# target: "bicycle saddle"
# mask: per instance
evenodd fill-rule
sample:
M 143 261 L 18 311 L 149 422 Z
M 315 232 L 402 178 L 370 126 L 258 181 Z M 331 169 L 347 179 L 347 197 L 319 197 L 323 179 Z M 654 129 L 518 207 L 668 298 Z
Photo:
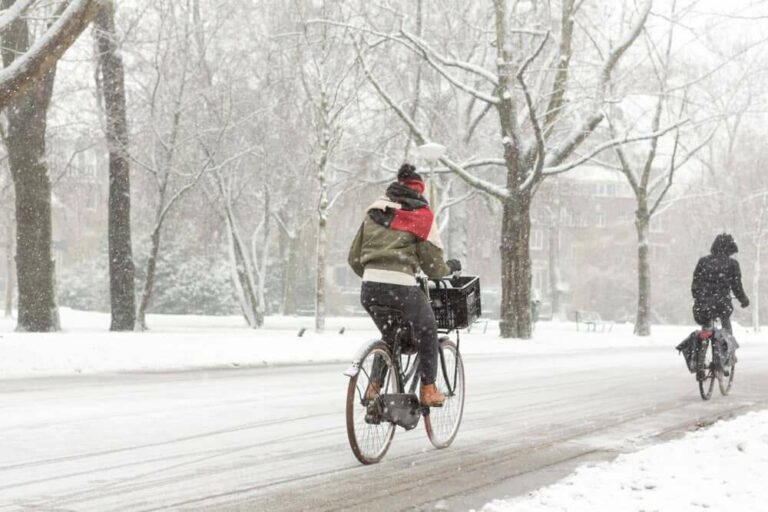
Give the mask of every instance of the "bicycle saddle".
M 418 349 L 413 345 L 409 325 L 403 325 L 402 319 L 403 313 L 401 310 L 387 306 L 375 305 L 370 305 L 368 308 L 376 323 L 382 331 L 382 338 L 391 346 L 399 342 L 402 353 L 407 354 L 415 353 Z

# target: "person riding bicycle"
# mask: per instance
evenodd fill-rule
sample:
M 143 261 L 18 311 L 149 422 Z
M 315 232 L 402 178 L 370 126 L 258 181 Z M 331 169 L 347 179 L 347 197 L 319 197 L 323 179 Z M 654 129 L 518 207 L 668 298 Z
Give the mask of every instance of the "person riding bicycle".
M 731 290 L 743 308 L 749 307 L 749 300 L 743 289 L 739 262 L 731 257 L 738 252 L 738 247 L 731 234 L 723 233 L 716 237 L 711 247 L 710 254 L 699 259 L 693 275 L 691 290 L 694 300 L 693 313 L 696 323 L 708 328 L 714 320 L 719 318 L 724 330 L 732 335 L 732 329 L 730 318 L 733 311 L 731 296 Z
M 397 180 L 388 186 L 385 196 L 377 200 L 366 209 L 366 214 L 350 248 L 348 262 L 356 274 L 362 278 L 361 303 L 383 334 L 388 321 L 372 313 L 371 305 L 388 307 L 402 312 L 402 321 L 409 326 L 419 354 L 420 401 L 423 406 L 434 407 L 441 406 L 446 397 L 436 388 L 438 345 L 437 326 L 434 314 L 426 296 L 418 285 L 415 276 L 420 269 L 430 278 L 442 278 L 462 269 L 459 260 L 443 260 L 443 249 L 432 212 L 423 194 L 426 185 L 412 164 L 404 163 L 398 171 Z M 364 398 L 370 400 L 378 394 L 382 383 L 371 381 Z

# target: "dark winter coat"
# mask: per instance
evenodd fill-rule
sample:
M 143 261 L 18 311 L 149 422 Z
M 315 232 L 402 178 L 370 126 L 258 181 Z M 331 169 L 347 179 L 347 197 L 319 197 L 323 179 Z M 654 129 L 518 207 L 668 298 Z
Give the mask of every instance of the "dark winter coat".
M 694 272 L 691 289 L 694 300 L 693 312 L 695 321 L 702 326 L 717 318 L 729 318 L 733 310 L 731 299 L 731 291 L 744 308 L 749 302 L 742 285 L 740 266 L 737 260 L 730 257 L 738 252 L 738 248 L 731 235 L 723 234 L 717 236 L 713 244 L 709 255 L 700 258 Z

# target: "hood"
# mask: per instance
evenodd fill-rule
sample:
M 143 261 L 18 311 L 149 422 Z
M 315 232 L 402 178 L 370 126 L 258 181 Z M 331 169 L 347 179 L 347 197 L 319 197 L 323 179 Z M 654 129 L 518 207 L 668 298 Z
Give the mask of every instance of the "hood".
M 723 233 L 718 235 L 717 235 L 711 247 L 711 254 L 730 256 L 737 253 L 738 253 L 738 247 L 731 234 Z

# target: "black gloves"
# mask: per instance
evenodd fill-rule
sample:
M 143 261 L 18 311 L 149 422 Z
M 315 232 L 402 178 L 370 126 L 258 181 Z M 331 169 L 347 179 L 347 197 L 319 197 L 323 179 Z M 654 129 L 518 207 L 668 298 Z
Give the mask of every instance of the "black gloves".
M 743 301 L 740 301 L 741 307 L 744 308 L 748 307 L 750 303 L 749 299 L 745 297 Z
M 446 261 L 446 265 L 448 266 L 451 271 L 451 273 L 455 273 L 462 270 L 461 262 L 457 259 L 451 259 Z

